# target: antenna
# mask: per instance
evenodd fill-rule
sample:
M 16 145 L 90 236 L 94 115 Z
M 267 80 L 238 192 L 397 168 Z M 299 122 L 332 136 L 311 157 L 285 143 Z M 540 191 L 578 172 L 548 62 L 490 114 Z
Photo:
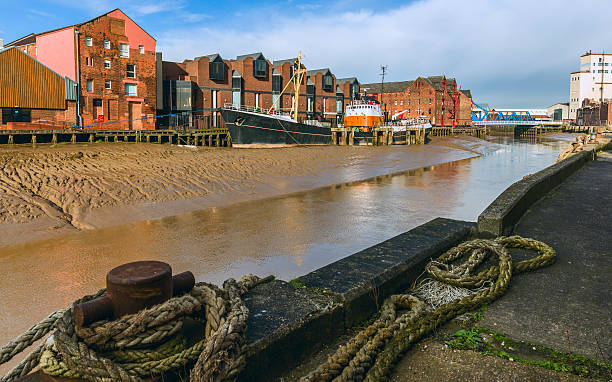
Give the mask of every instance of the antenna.
M 380 100 L 381 106 L 383 103 L 384 85 L 384 77 L 386 73 L 387 69 L 387 65 L 381 65 L 380 70 L 381 68 L 381 95 Z M 385 116 L 386 118 L 386 106 L 384 106 L 384 108 Z

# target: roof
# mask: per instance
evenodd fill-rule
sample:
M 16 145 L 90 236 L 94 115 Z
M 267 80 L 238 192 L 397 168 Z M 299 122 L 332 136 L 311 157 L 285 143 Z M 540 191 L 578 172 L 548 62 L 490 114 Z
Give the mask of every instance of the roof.
M 195 58 L 194 60 L 199 60 L 205 57 L 209 59 L 210 62 L 212 62 L 219 58 L 222 60 L 223 60 L 221 56 L 217 53 L 209 55 L 208 55 L 196 57 Z
M 465 90 L 461 90 L 462 93 L 469 98 L 472 98 L 471 90 L 467 89 Z
M 343 92 L 339 86 L 337 86 L 336 89 L 336 93 L 339 94 L 343 94 Z
M 353 82 L 351 83 L 355 82 L 359 83 L 359 82 L 356 77 L 349 77 L 345 78 L 337 78 L 336 81 L 338 83 Z
M 569 106 L 569 103 L 556 103 L 550 106 L 549 107 L 549 108 L 555 106 L 560 105 Z
M 390 82 L 384 83 L 384 92 L 400 92 L 404 91 L 410 87 L 415 81 L 400 81 L 398 82 Z M 381 83 L 372 83 L 368 84 L 361 84 L 361 88 L 371 93 L 381 93 Z
M 328 68 L 320 68 L 322 69 L 318 69 L 308 70 L 307 73 L 308 76 L 315 75 L 319 73 L 323 74 L 324 75 L 328 73 L 331 74 L 331 70 Z
M 248 54 L 237 56 L 236 59 L 237 61 L 241 61 L 249 57 L 253 58 L 255 60 L 261 58 L 263 58 L 265 61 L 265 57 L 261 52 L 257 52 L 257 53 Z
M 25 45 L 35 43 L 36 39 L 36 35 L 33 33 L 31 33 L 11 42 L 3 45 L 6 47 L 18 46 Z
M 232 73 L 232 77 L 241 77 L 241 75 L 239 71 L 237 70 L 233 70 Z
M 118 11 L 120 12 L 133 22 L 151 38 L 156 41 L 154 37 L 152 36 L 137 23 L 126 14 L 118 8 L 114 9 L 87 21 L 58 28 L 38 33 L 32 33 L 16 40 L 6 45 L 12 45 L 15 43 L 20 42 L 20 45 L 24 45 L 25 43 L 19 41 L 25 39 L 29 37 L 34 39 L 31 43 L 35 42 L 37 36 L 46 34 L 71 27 L 75 27 L 83 25 L 91 22 L 107 15 L 113 12 Z
M 445 78 L 445 76 L 441 75 L 437 76 L 433 76 L 425 77 L 422 78 L 431 85 L 436 90 L 443 90 L 443 82 Z M 446 78 L 447 90 L 449 85 L 451 86 L 456 85 L 456 80 L 453 78 Z
M 275 75 L 280 75 L 281 73 L 275 68 L 273 68 L 272 74 Z
M 286 63 L 294 64 L 297 60 L 297 56 L 293 58 L 285 59 L 281 60 L 277 60 L 273 61 L 273 65 L 276 66 L 281 66 Z

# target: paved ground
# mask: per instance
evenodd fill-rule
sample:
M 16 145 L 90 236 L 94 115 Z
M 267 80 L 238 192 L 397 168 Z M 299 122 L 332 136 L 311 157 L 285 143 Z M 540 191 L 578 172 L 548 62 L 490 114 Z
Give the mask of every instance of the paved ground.
M 517 234 L 546 242 L 557 251 L 558 259 L 554 265 L 529 274 L 520 275 L 513 279 L 507 294 L 491 305 L 479 325 L 504 333 L 511 338 L 549 347 L 556 349 L 612 364 L 612 153 L 602 153 L 597 161 L 589 163 L 530 209 L 515 228 Z M 430 338 L 410 351 L 396 367 L 393 377 L 395 381 L 420 380 L 424 381 L 505 380 L 581 380 L 577 376 L 549 371 L 542 368 L 519 364 L 470 351 L 454 351 L 444 347 L 440 341 Z M 423 344 L 430 344 L 426 349 Z

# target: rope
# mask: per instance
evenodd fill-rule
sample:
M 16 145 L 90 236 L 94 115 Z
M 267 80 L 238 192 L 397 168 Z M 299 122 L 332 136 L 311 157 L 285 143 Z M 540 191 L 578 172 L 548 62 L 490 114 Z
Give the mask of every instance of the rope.
M 552 264 L 556 258 L 556 253 L 552 248 L 542 242 L 517 236 L 498 238 L 494 240 L 474 240 L 463 243 L 446 252 L 435 261 L 431 261 L 426 267 L 426 272 L 431 279 L 445 284 L 451 288 L 464 288 L 468 291 L 460 298 L 456 298 L 429 311 L 424 302 L 411 294 L 393 295 L 385 300 L 378 319 L 342 346 L 313 372 L 301 378 L 301 382 L 328 381 L 374 381 L 387 380 L 389 372 L 396 361 L 413 344 L 441 324 L 460 315 L 478 308 L 495 300 L 505 293 L 512 275 L 534 270 Z M 539 255 L 533 258 L 515 263 L 506 249 L 511 247 L 522 248 L 538 251 Z M 478 273 L 473 274 L 490 261 L 494 261 L 493 257 L 497 257 L 498 263 Z M 456 265 L 457 261 L 468 257 L 463 263 Z
M 105 289 L 75 301 L 72 306 L 55 312 L 0 349 L 0 364 L 4 363 L 51 331 L 56 330 L 24 360 L 0 380 L 0 382 L 9 382 L 26 375 L 38 365 L 44 373 L 53 376 L 86 379 L 92 381 L 111 381 L 134 382 L 153 375 L 159 375 L 196 361 L 190 377 L 191 382 L 214 381 L 232 379 L 238 374 L 244 365 L 246 321 L 249 313 L 241 296 L 260 283 L 269 279 L 261 279 L 253 275 L 247 275 L 238 282 L 232 279 L 227 280 L 221 288 L 211 284 L 199 283 L 189 292 L 152 307 L 113 321 L 100 321 L 86 327 L 75 325 L 73 318 L 73 308 L 76 304 L 93 299 L 105 294 Z M 189 347 L 180 330 L 187 317 L 205 322 L 205 337 Z

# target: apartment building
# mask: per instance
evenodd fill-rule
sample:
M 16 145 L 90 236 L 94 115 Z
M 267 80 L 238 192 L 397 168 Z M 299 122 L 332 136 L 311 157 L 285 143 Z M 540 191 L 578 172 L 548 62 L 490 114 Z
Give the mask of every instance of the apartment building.
M 471 90 L 460 90 L 455 79 L 442 76 L 431 76 L 429 77 L 419 77 L 415 80 L 397 82 L 362 84 L 361 88 L 369 95 L 373 95 L 381 104 L 381 108 L 385 114 L 387 120 L 411 119 L 421 117 L 430 119 L 432 124 L 436 126 L 471 125 L 472 99 Z
M 163 118 L 159 122 L 164 126 L 179 124 L 194 124 L 201 123 L 203 127 L 220 126 L 222 123 L 216 109 L 224 106 L 245 107 L 290 111 L 294 101 L 293 86 L 289 84 L 296 66 L 296 58 L 269 61 L 261 52 L 237 56 L 235 59 L 225 59 L 218 53 L 179 62 L 162 61 L 163 97 L 163 109 L 158 114 L 171 115 Z M 308 71 L 301 84 L 298 108 L 298 120 L 315 120 L 331 123 L 342 122 L 344 109 L 352 96 L 359 93 L 359 84 L 356 78 L 343 79 L 342 86 L 337 85 L 336 77 L 329 68 Z
M 570 73 L 569 119 L 576 121 L 578 108 L 581 108 L 585 99 L 596 100 L 601 103 L 612 99 L 612 54 L 594 53 L 589 51 L 580 56 L 580 66 L 579 71 Z
M 60 75 L 75 81 L 78 85 L 77 119 L 76 124 L 90 128 L 99 127 L 114 129 L 153 129 L 155 125 L 156 107 L 156 40 L 119 9 L 116 9 L 85 22 L 40 33 L 27 35 L 6 45 L 8 47 L 16 47 Z

